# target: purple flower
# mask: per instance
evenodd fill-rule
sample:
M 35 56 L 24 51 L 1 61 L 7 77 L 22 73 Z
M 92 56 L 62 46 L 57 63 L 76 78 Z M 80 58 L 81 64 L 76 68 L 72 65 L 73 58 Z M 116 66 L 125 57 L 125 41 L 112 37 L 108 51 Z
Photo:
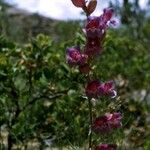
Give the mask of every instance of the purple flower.
M 122 118 L 121 113 L 116 112 L 112 114 L 108 113 L 110 114 L 106 114 L 106 116 L 110 126 L 111 126 L 111 128 L 115 129 L 116 128 L 120 128 L 121 126 L 121 120 Z
M 107 118 L 107 116 L 103 115 L 105 116 L 101 116 L 95 119 L 92 126 L 92 130 L 96 133 L 109 133 L 111 131 L 111 127 L 109 125 Z
M 102 49 L 101 45 L 100 40 L 97 36 L 96 38 L 87 38 L 87 40 L 84 51 L 86 55 L 87 54 L 89 58 L 90 56 L 90 58 L 94 56 L 95 55 L 96 55 L 100 53 Z
M 117 149 L 117 145 L 115 144 L 101 144 L 97 146 L 96 150 L 116 150 Z
M 106 8 L 105 10 L 104 8 L 103 14 L 101 16 L 97 17 L 88 17 L 86 27 L 85 25 L 85 29 L 87 37 L 93 38 L 98 37 L 101 39 L 105 38 L 103 36 L 105 35 L 105 31 L 107 28 L 109 24 L 110 21 L 112 23 L 111 19 L 114 13 L 114 10 L 111 8 Z
M 94 38 L 92 39 L 98 38 L 100 42 L 101 41 L 104 39 L 105 35 L 105 30 L 103 29 L 107 28 L 104 26 L 108 26 L 106 24 L 108 23 L 103 21 L 101 16 L 99 17 L 88 17 L 87 23 L 85 27 L 85 32 L 88 40 L 88 38 Z
M 113 23 L 115 22 L 111 20 L 112 17 L 114 13 L 114 10 L 111 8 L 107 8 L 105 9 L 104 9 L 103 13 L 100 17 L 100 19 L 99 28 L 105 33 L 107 28 L 109 27 L 110 23 L 114 22 Z
M 86 27 L 87 31 L 89 29 L 95 29 L 99 28 L 99 22 L 100 20 L 99 19 L 101 18 L 93 16 L 91 18 L 91 16 L 87 18 L 87 22 Z
M 96 133 L 109 133 L 115 129 L 120 128 L 121 126 L 121 120 L 122 118 L 121 113 L 116 113 L 117 112 L 113 113 L 108 113 L 103 116 L 101 116 L 95 119 L 92 126 L 92 130 Z
M 114 24 L 114 21 L 111 21 L 111 19 L 113 15 L 114 12 L 112 8 L 106 8 L 108 9 L 104 9 L 103 14 L 101 16 L 97 17 L 88 17 L 87 22 L 85 27 L 85 31 L 87 40 L 85 47 L 85 52 L 90 58 L 95 55 L 100 53 L 100 52 L 102 49 L 102 43 L 104 38 L 106 34 L 106 29 L 108 28 L 109 24 Z
M 80 51 L 80 48 L 79 48 L 71 47 L 73 48 L 68 48 L 67 51 L 67 63 L 71 65 L 71 66 L 82 65 L 86 63 L 88 56 L 86 54 L 82 54 Z
M 113 81 L 109 81 L 105 83 L 103 83 L 98 87 L 99 89 L 98 88 L 99 94 L 99 95 L 103 96 L 104 95 L 112 97 L 110 98 L 115 98 L 117 94 L 115 90 L 115 86 Z
M 114 13 L 114 9 L 112 8 L 107 8 L 103 10 L 102 20 L 105 22 L 110 21 Z
M 88 17 L 86 27 L 85 25 L 85 29 L 87 37 L 92 38 L 98 37 L 99 39 L 102 35 L 102 32 L 99 27 L 100 21 L 100 17 Z
M 89 82 L 86 88 L 86 95 L 91 98 L 97 98 L 101 96 L 110 96 L 111 98 L 115 98 L 117 94 L 116 89 L 115 91 L 115 86 L 113 81 L 109 81 L 105 83 L 100 83 L 100 81 L 96 80 Z
M 97 80 L 93 80 L 95 81 L 92 81 L 88 83 L 86 88 L 85 91 L 86 91 L 86 95 L 90 98 L 97 98 L 98 96 L 98 88 L 100 84 L 101 83 Z

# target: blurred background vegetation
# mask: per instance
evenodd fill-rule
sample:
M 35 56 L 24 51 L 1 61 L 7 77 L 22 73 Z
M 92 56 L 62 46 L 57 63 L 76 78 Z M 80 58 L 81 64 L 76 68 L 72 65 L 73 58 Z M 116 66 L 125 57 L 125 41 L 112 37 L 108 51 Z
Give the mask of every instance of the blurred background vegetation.
M 86 83 L 86 78 L 75 69 L 70 69 L 66 63 L 65 57 L 66 47 L 78 44 L 82 46 L 85 40 L 82 30 L 84 21 L 63 21 L 55 20 L 43 17 L 36 14 L 31 14 L 15 8 L 6 4 L 0 0 L 0 128 L 0 149 L 27 149 L 42 149 L 50 147 L 67 147 L 67 149 L 77 149 L 81 147 L 86 147 L 88 131 L 88 103 L 84 94 L 84 86 Z M 95 72 L 94 76 L 103 81 L 113 78 L 116 82 L 118 93 L 118 98 L 113 101 L 108 100 L 106 103 L 100 101 L 97 105 L 97 109 L 93 112 L 95 115 L 106 111 L 119 111 L 123 113 L 123 128 L 121 132 L 112 134 L 110 139 L 103 137 L 95 137 L 98 139 L 95 143 L 99 140 L 106 141 L 115 142 L 119 145 L 119 149 L 150 150 L 150 46 L 149 48 L 150 40 L 150 13 L 140 8 L 138 0 L 132 1 L 124 0 L 122 6 L 117 5 L 117 1 L 109 5 L 115 7 L 117 14 L 121 21 L 121 25 L 118 28 L 109 30 L 104 45 L 103 55 L 99 56 L 96 61 Z

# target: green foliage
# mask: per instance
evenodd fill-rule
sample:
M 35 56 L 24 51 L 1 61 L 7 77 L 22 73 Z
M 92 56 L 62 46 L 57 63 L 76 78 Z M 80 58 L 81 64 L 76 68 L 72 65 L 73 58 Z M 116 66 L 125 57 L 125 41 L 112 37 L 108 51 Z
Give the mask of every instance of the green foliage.
M 87 100 L 84 96 L 84 86 L 86 83 L 86 78 L 76 69 L 70 69 L 66 62 L 65 49 L 73 44 L 83 45 L 85 38 L 81 33 L 77 33 L 75 37 L 69 36 L 70 40 L 66 42 L 61 41 L 40 34 L 36 38 L 32 38 L 29 43 L 21 46 L 12 43 L 1 36 L 0 39 L 0 125 L 8 131 L 12 142 L 19 145 L 26 146 L 27 142 L 35 138 L 39 141 L 40 145 L 44 147 L 44 141 L 47 139 L 51 139 L 53 144 L 61 147 L 65 145 L 70 145 L 78 147 L 82 146 L 87 143 L 88 128 L 89 124 L 88 111 L 88 104 Z M 115 142 L 120 145 L 120 149 L 123 141 L 130 143 L 131 148 L 136 149 L 141 147 L 147 150 L 149 149 L 149 123 L 148 118 L 150 107 L 146 96 L 140 101 L 133 94 L 136 90 L 140 93 L 143 89 L 149 95 L 150 73 L 149 34 L 150 32 L 150 23 L 148 19 L 142 26 L 140 37 L 135 36 L 131 36 L 130 29 L 121 27 L 123 28 L 109 31 L 104 44 L 103 55 L 98 56 L 96 60 L 98 64 L 94 69 L 96 78 L 102 81 L 110 79 L 114 79 L 117 84 L 119 97 L 114 102 L 103 98 L 97 102 L 97 106 L 93 113 L 95 115 L 104 113 L 107 105 L 107 111 L 121 111 L 123 114 L 123 126 L 124 134 L 122 134 L 118 131 L 114 133 L 108 139 L 104 136 L 98 136 L 94 135 L 97 139 L 95 143 L 100 140 L 108 142 Z M 58 38 L 64 39 L 66 35 L 71 35 L 72 26 L 65 28 L 66 24 L 61 24 L 63 30 L 60 29 L 63 35 Z
M 12 44 L 8 42 L 1 37 L 0 66 L 1 69 L 0 74 L 1 81 L 0 82 L 1 86 L 0 90 L 1 104 L 1 118 L 0 122 L 1 126 L 7 125 L 7 129 L 9 133 L 12 137 L 12 142 L 18 144 L 23 143 L 28 140 L 34 138 L 38 138 L 40 142 L 47 138 L 53 138 L 58 143 L 68 143 L 67 141 L 65 142 L 66 136 L 70 134 L 72 130 L 74 130 L 68 139 L 71 143 L 74 142 L 73 137 L 75 139 L 79 138 L 78 130 L 83 124 L 82 118 L 84 114 L 79 117 L 78 110 L 80 105 L 82 105 L 81 101 L 82 92 L 78 93 L 81 96 L 77 96 L 77 93 L 74 91 L 80 91 L 78 85 L 78 80 L 82 81 L 79 72 L 73 73 L 68 67 L 65 61 L 64 47 L 55 43 L 47 36 L 39 35 L 36 39 L 32 39 L 30 43 L 22 47 Z M 82 131 L 85 138 L 85 129 L 82 127 L 84 131 Z M 76 93 L 75 96 L 72 96 L 73 93 Z M 80 141 L 80 145 L 84 142 Z M 58 142 L 61 140 L 63 142 Z M 71 124 L 73 125 L 71 128 Z

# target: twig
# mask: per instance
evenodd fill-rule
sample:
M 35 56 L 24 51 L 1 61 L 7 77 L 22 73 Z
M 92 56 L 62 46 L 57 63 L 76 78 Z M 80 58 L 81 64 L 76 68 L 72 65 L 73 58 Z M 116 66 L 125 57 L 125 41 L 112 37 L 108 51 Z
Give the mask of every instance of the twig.
M 29 96 L 31 96 L 32 92 L 32 69 L 30 67 L 29 69 L 28 81 L 29 83 Z
M 92 107 L 91 100 L 92 99 L 88 98 L 89 106 L 89 117 L 90 121 L 89 132 L 89 150 L 92 150 L 92 119 L 93 121 L 92 114 Z

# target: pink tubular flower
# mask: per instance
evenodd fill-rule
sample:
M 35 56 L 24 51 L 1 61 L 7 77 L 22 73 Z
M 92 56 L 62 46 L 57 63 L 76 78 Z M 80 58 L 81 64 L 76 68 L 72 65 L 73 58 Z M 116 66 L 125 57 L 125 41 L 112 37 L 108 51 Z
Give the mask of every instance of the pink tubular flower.
M 102 14 L 103 21 L 107 22 L 108 20 L 109 22 L 112 17 L 114 13 L 114 9 L 112 8 L 107 8 L 103 10 L 103 16 Z
M 105 36 L 105 31 L 107 28 L 109 24 L 110 21 L 111 23 L 111 19 L 114 13 L 114 10 L 111 8 L 106 8 L 108 9 L 104 9 L 103 14 L 101 16 L 97 17 L 88 17 L 86 26 L 85 27 L 87 37 L 92 37 L 90 38 L 99 37 L 101 39 L 103 39 L 104 34 Z
M 108 27 L 111 21 L 112 23 L 112 20 L 111 19 L 114 13 L 114 12 L 113 8 L 107 8 L 105 9 L 104 9 L 103 13 L 100 17 L 100 22 L 99 27 L 102 31 L 103 29 L 105 32 Z M 114 20 L 113 21 L 114 23 Z
M 92 130 L 96 133 L 109 133 L 114 129 L 120 128 L 121 126 L 121 121 L 122 117 L 120 113 L 107 113 L 109 114 L 105 114 L 104 116 L 101 116 L 95 119 L 92 126 Z
M 99 37 L 100 39 L 101 35 L 101 31 L 102 32 L 99 27 L 100 19 L 100 17 L 88 17 L 86 26 L 85 27 L 87 37 L 92 38 Z
M 89 82 L 85 90 L 86 94 L 89 98 L 97 98 L 98 96 L 98 88 L 100 84 L 101 83 L 97 80 L 94 81 L 90 82 Z
M 96 133 L 104 133 L 102 134 L 106 133 L 109 133 L 111 130 L 111 128 L 108 123 L 107 116 L 103 115 L 105 116 L 101 116 L 95 119 L 92 126 L 92 130 Z
M 71 47 L 73 48 L 68 48 L 67 51 L 67 63 L 71 65 L 72 66 L 78 65 L 82 65 L 86 63 L 88 56 L 86 54 L 82 54 L 80 51 L 80 48 Z
M 101 16 L 97 17 L 93 17 L 89 16 L 87 20 L 86 27 L 85 25 L 85 30 L 87 41 L 85 47 L 85 52 L 90 58 L 96 55 L 97 54 L 99 54 L 102 49 L 102 43 L 104 38 L 106 34 L 106 30 L 111 23 L 115 24 L 114 23 L 114 20 L 112 23 L 111 19 L 113 15 L 114 12 L 112 8 L 106 8 L 108 9 L 104 9 L 103 14 Z
M 115 129 L 116 128 L 120 128 L 121 126 L 121 120 L 122 118 L 121 113 L 118 113 L 116 112 L 112 114 L 108 113 L 110 114 L 106 114 L 107 119 L 111 127 L 111 128 Z
M 96 150 L 116 150 L 117 149 L 117 145 L 115 144 L 101 144 L 97 146 Z
M 102 48 L 101 49 L 100 39 L 98 38 L 87 38 L 87 43 L 86 43 L 84 51 L 86 55 L 87 53 L 88 57 L 92 57 L 97 54 L 99 54 Z
M 86 88 L 86 95 L 90 98 L 97 98 L 101 96 L 110 96 L 111 98 L 115 98 L 117 94 L 115 93 L 117 93 L 115 89 L 115 86 L 113 81 L 109 81 L 105 83 L 100 83 L 100 81 L 96 80 L 95 81 L 91 81 L 90 84 L 89 82 Z
M 112 97 L 110 98 L 115 98 L 117 94 L 115 90 L 115 86 L 113 81 L 109 81 L 105 83 L 103 83 L 98 87 L 99 89 L 98 88 L 99 94 L 99 95 L 103 96 L 104 95 Z
M 79 7 L 83 8 L 85 5 L 85 0 L 71 0 L 73 4 L 77 7 Z

